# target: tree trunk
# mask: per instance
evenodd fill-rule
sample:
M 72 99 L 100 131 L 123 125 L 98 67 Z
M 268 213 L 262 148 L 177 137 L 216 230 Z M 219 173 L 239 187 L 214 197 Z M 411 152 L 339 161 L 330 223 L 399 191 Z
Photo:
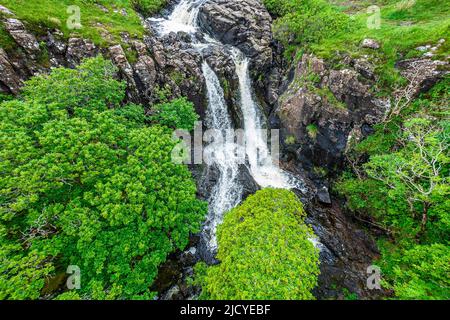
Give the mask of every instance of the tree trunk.
M 425 204 L 424 202 L 422 214 L 421 227 L 420 231 L 418 235 L 418 239 L 419 238 L 425 233 L 427 220 L 428 220 L 428 212 L 430 205 L 430 204 L 426 202 Z

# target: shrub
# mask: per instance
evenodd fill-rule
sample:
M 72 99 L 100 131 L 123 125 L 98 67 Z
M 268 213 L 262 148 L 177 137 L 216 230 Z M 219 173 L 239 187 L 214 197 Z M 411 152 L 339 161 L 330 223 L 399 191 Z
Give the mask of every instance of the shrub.
M 318 251 L 309 239 L 314 236 L 311 228 L 304 223 L 305 213 L 300 202 L 292 192 L 286 190 L 270 189 L 264 189 L 249 197 L 243 204 L 227 213 L 223 223 L 218 229 L 218 239 L 219 249 L 217 257 L 222 263 L 207 268 L 203 265 L 198 265 L 196 269 L 199 275 L 198 281 L 203 285 L 203 291 L 202 298 L 217 299 L 314 299 L 311 291 L 316 285 L 319 272 L 318 261 Z
M 176 99 L 169 102 L 160 104 L 154 106 L 153 109 L 155 113 L 151 118 L 153 120 L 161 124 L 173 129 L 184 129 L 189 131 L 193 129 L 197 120 L 198 120 L 198 116 L 195 111 L 193 104 L 184 97 Z
M 97 58 L 85 61 L 77 70 L 56 69 L 48 76 L 41 76 L 28 82 L 24 90 L 25 101 L 14 100 L 0 103 L 0 299 L 24 299 L 41 297 L 41 291 L 70 265 L 78 265 L 81 270 L 81 289 L 75 294 L 66 293 L 61 299 L 76 296 L 93 299 L 151 299 L 154 295 L 149 289 L 158 272 L 158 267 L 170 252 L 186 247 L 190 232 L 197 232 L 206 211 L 206 204 L 196 199 L 196 188 L 190 173 L 185 166 L 171 162 L 171 152 L 176 143 L 166 128 L 156 125 L 149 128 L 143 124 L 144 111 L 141 106 L 131 105 L 118 108 L 125 87 L 114 79 L 111 62 Z
M 450 299 L 450 281 L 448 276 L 450 272 L 450 267 L 448 262 L 450 261 L 450 249 L 447 245 L 439 244 L 434 244 L 430 245 L 415 245 L 405 251 L 387 246 L 382 246 L 382 252 L 385 258 L 382 262 L 381 267 L 385 276 L 384 286 L 388 288 L 394 289 L 397 299 L 417 299 L 424 300 L 433 299 L 446 300 Z
M 329 38 L 342 31 L 350 28 L 350 20 L 348 16 L 340 12 L 334 8 L 327 2 L 323 0 L 305 0 L 301 1 L 295 0 L 283 0 L 279 1 L 269 0 L 263 0 L 268 9 L 278 17 L 274 23 L 273 30 L 276 38 L 286 45 L 300 45 L 306 47 L 311 44 L 320 42 L 322 39 Z
M 151 15 L 156 13 L 160 10 L 166 5 L 167 1 L 168 0 L 131 0 L 132 3 L 136 10 L 140 12 L 144 15 L 147 16 L 151 16 Z

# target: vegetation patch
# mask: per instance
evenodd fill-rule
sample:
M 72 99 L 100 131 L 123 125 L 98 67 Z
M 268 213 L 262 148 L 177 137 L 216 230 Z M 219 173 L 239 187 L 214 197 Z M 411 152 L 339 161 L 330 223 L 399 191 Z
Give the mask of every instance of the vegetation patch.
M 66 37 L 73 36 L 80 36 L 91 40 L 98 45 L 106 45 L 112 43 L 120 43 L 122 34 L 126 32 L 133 38 L 142 38 L 145 31 L 138 14 L 135 10 L 143 11 L 147 15 L 152 15 L 158 12 L 166 4 L 166 0 L 119 0 L 115 1 L 99 0 L 32 0 L 3 0 L 2 4 L 13 12 L 17 18 L 25 23 L 31 32 L 37 35 L 45 33 L 47 29 L 52 29 L 56 28 L 62 31 Z M 11 41 L 0 27 L 0 46 L 5 47 L 11 46 Z
M 314 247 L 310 239 L 314 237 L 313 231 L 304 221 L 306 215 L 301 203 L 291 191 L 276 189 L 269 189 L 262 190 L 251 196 L 242 204 L 225 215 L 224 222 L 218 229 L 218 237 L 219 251 L 217 257 L 221 262 L 219 265 L 207 267 L 203 263 L 196 266 L 198 282 L 202 285 L 203 292 L 200 299 L 236 299 L 241 300 L 260 299 L 315 299 L 311 292 L 317 283 L 317 277 L 319 273 L 318 249 Z
M 153 299 L 156 294 L 149 289 L 158 273 L 158 266 L 165 261 L 168 254 L 187 245 L 190 233 L 198 232 L 206 211 L 206 203 L 196 199 L 196 187 L 188 168 L 172 162 L 172 151 L 178 142 L 172 138 L 172 129 L 165 126 L 165 116 L 160 123 L 147 126 L 143 106 L 122 103 L 125 96 L 125 83 L 115 80 L 116 71 L 111 62 L 100 57 L 84 61 L 77 69 L 54 68 L 50 74 L 34 77 L 26 83 L 20 100 L 3 101 L 0 105 L 0 172 L 0 299 Z M 69 268 L 78 268 L 82 281 L 79 290 L 67 291 L 63 276 Z M 183 103 L 185 111 L 192 115 L 192 105 L 180 99 L 175 104 Z M 183 125 L 193 126 L 193 116 L 183 119 Z M 169 103 L 163 110 L 173 110 Z

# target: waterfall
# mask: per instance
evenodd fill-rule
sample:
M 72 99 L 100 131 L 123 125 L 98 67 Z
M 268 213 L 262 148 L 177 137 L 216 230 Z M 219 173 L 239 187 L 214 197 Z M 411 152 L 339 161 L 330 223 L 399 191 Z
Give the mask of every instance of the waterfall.
M 158 31 L 160 35 L 168 34 L 172 32 L 177 32 L 181 31 L 189 33 L 194 33 L 199 30 L 198 26 L 197 21 L 199 10 L 201 6 L 206 0 L 181 0 L 175 7 L 171 14 L 165 19 L 163 18 L 150 18 L 149 21 L 156 23 L 158 27 Z
M 274 165 L 272 157 L 267 144 L 265 131 L 263 131 L 263 117 L 260 110 L 253 97 L 251 80 L 249 74 L 249 59 L 241 52 L 236 48 L 232 48 L 232 56 L 236 66 L 236 73 L 239 79 L 240 99 L 240 104 L 244 120 L 244 126 L 246 141 L 246 153 L 248 157 L 250 169 L 252 175 L 257 183 L 262 187 L 271 187 L 288 189 L 295 188 L 305 191 L 304 187 L 301 181 L 286 172 L 282 171 L 279 167 Z
M 215 138 L 223 137 L 223 140 L 216 141 L 205 149 L 205 157 L 211 165 L 216 166 L 219 172 L 219 177 L 217 182 L 214 187 L 209 199 L 209 213 L 205 222 L 203 232 L 206 238 L 204 240 L 209 249 L 214 252 L 217 247 L 217 243 L 215 235 L 217 226 L 223 219 L 223 214 L 239 204 L 241 200 L 242 190 L 242 185 L 238 182 L 239 164 L 237 157 L 238 145 L 234 143 L 234 130 L 232 130 L 232 124 L 231 119 L 228 113 L 223 91 L 217 76 L 207 63 L 203 62 L 202 69 L 206 82 L 209 102 L 206 121 L 207 127 L 213 129 Z
M 220 46 L 222 50 L 230 51 L 236 66 L 236 72 L 239 82 L 240 106 L 243 114 L 245 143 L 244 147 L 236 144 L 231 120 L 218 77 L 205 61 L 202 65 L 202 71 L 206 82 L 208 98 L 208 106 L 206 118 L 207 127 L 214 130 L 215 142 L 205 148 L 204 158 L 208 160 L 207 164 L 218 171 L 218 177 L 208 200 L 209 204 L 209 212 L 203 227 L 201 236 L 204 244 L 209 252 L 209 256 L 214 257 L 217 248 L 216 233 L 216 228 L 222 221 L 225 213 L 240 203 L 242 198 L 243 186 L 239 179 L 239 164 L 243 161 L 239 155 L 244 154 L 244 161 L 254 179 L 261 187 L 292 188 L 304 190 L 302 182 L 295 177 L 283 171 L 273 163 L 266 139 L 266 131 L 262 131 L 265 122 L 262 114 L 252 94 L 252 85 L 249 74 L 249 60 L 239 49 L 224 45 L 202 32 L 198 24 L 198 16 L 200 8 L 208 0 L 181 0 L 167 18 L 149 19 L 161 37 L 172 32 L 184 31 L 191 34 L 202 33 L 202 41 L 193 36 L 193 46 L 199 51 L 210 46 Z

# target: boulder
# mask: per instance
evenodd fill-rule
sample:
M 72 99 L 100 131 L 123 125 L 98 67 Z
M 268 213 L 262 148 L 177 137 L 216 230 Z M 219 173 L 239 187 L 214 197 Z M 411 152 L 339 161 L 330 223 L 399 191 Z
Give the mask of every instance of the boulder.
M 24 25 L 20 20 L 13 18 L 9 18 L 4 21 L 5 29 L 11 36 L 19 46 L 23 48 L 27 53 L 33 55 L 39 52 L 40 50 L 39 44 L 36 39 L 34 35 L 28 33 Z
M 127 84 L 127 95 L 129 100 L 135 102 L 139 102 L 139 94 L 134 78 L 134 73 L 133 69 L 128 61 L 124 51 L 121 45 L 116 45 L 109 48 L 109 52 L 111 57 L 112 62 L 118 67 L 121 78 L 125 80 Z
M 375 50 L 380 48 L 380 44 L 375 40 L 373 39 L 367 38 L 363 40 L 361 44 L 361 47 L 366 48 L 374 49 Z
M 409 83 L 406 89 L 409 98 L 415 97 L 419 94 L 427 91 L 438 81 L 444 76 L 449 73 L 448 68 L 448 62 L 444 61 L 421 58 L 414 58 L 397 62 L 396 66 L 400 71 L 401 75 L 407 79 Z
M 14 13 L 12 11 L 5 7 L 1 5 L 0 6 L 0 13 L 4 15 L 14 16 Z
M 271 27 L 271 17 L 265 8 L 259 0 L 237 0 L 233 1 L 225 0 L 210 0 L 201 7 L 199 14 L 200 25 L 206 30 L 223 43 L 232 45 L 238 48 L 247 56 L 253 59 L 253 62 L 256 68 L 262 70 L 268 67 L 272 62 L 272 51 L 271 44 L 272 40 Z
M 94 57 L 100 52 L 95 45 L 91 40 L 80 38 L 69 38 L 67 48 L 66 54 L 66 58 L 67 64 L 71 67 L 76 67 L 82 60 L 86 58 Z
M 7 93 L 18 94 L 21 86 L 24 83 L 14 69 L 13 65 L 11 64 L 5 51 L 0 47 L 0 92 Z
M 148 52 L 146 46 L 141 42 L 137 41 L 132 44 L 138 53 L 138 59 L 133 68 L 135 72 L 136 76 L 136 83 L 138 86 L 141 97 L 146 101 L 149 101 L 152 97 L 156 82 L 157 74 L 155 62 Z

